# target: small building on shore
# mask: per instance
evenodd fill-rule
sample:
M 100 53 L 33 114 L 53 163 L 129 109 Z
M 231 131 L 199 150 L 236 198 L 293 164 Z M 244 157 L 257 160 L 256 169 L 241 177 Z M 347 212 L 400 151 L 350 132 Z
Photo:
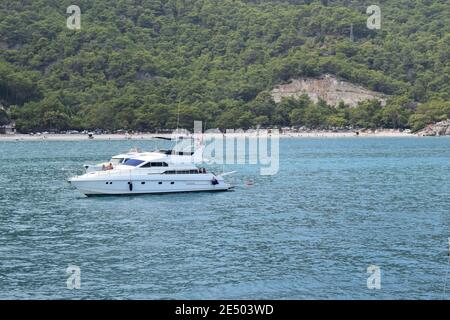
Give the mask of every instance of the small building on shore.
M 7 134 L 11 135 L 16 133 L 16 131 L 15 122 L 11 122 L 11 123 L 6 125 L 0 126 L 0 134 Z

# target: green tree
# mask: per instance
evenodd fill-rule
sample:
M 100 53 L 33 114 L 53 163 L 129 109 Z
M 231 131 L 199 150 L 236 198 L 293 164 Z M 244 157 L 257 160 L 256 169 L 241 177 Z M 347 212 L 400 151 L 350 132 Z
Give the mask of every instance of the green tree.
M 10 118 L 8 114 L 4 109 L 0 107 L 0 126 L 8 124 L 10 122 Z
M 358 103 L 358 106 L 349 110 L 349 122 L 353 127 L 366 128 L 374 129 L 380 126 L 380 118 L 381 104 L 379 100 L 371 100 L 365 101 Z
M 412 111 L 401 107 L 396 105 L 388 105 L 383 107 L 381 111 L 380 120 L 380 126 L 387 128 L 406 128 L 409 122 L 409 118 L 411 115 Z
M 264 122 L 266 126 L 308 125 L 320 128 L 341 126 L 345 122 L 354 126 L 375 127 L 418 127 L 445 117 L 448 113 L 434 110 L 433 101 L 447 102 L 450 98 L 449 32 L 450 16 L 447 2 L 434 0 L 414 1 L 412 5 L 410 0 L 383 1 L 383 30 L 369 30 L 366 25 L 367 16 L 360 0 L 317 1 L 307 0 L 236 1 L 232 0 L 170 1 L 83 1 L 83 29 L 79 32 L 65 29 L 66 13 L 52 1 L 9 1 L 7 6 L 0 6 L 0 103 L 6 107 L 18 105 L 14 114 L 19 130 L 47 130 L 53 128 L 95 128 L 112 129 L 122 127 L 139 130 L 176 127 L 180 104 L 180 126 L 192 126 L 192 119 L 199 118 L 207 122 L 209 127 L 245 127 Z M 388 104 L 375 110 L 365 103 L 353 108 L 327 108 L 319 104 L 311 105 L 301 97 L 297 101 L 273 103 L 270 93 L 275 86 L 300 77 L 316 77 L 328 72 L 347 81 L 400 98 L 422 103 L 427 110 L 415 110 L 400 104 Z M 57 98 L 56 108 L 45 106 L 53 97 Z M 352 24 L 354 41 L 349 38 Z
M 412 130 L 415 131 L 419 130 L 425 127 L 426 125 L 440 121 L 450 118 L 450 101 L 434 100 L 426 104 L 422 104 L 418 106 L 416 113 L 410 116 L 409 121 Z

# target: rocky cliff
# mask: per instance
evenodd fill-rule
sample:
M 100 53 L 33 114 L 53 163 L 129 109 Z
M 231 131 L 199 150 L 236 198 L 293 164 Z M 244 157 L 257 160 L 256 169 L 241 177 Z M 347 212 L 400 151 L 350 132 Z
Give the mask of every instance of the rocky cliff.
M 328 74 L 318 78 L 307 78 L 291 80 L 291 83 L 280 85 L 273 89 L 272 94 L 275 102 L 280 102 L 283 97 L 292 97 L 297 98 L 306 93 L 313 101 L 317 102 L 320 98 L 324 100 L 330 105 L 336 106 L 341 101 L 342 101 L 352 107 L 354 107 L 361 101 L 373 99 L 377 99 L 381 101 L 382 105 L 385 105 L 387 96 L 381 93 L 368 90 L 364 88 L 339 79 L 331 75 Z
M 437 136 L 450 135 L 450 119 L 448 119 L 437 123 L 428 125 L 427 127 L 419 131 L 417 134 L 421 136 Z

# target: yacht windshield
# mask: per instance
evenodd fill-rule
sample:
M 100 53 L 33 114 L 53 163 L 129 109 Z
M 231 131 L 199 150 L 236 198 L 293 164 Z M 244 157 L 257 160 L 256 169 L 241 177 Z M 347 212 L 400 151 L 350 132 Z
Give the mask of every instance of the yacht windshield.
M 125 165 L 132 166 L 136 167 L 144 162 L 145 161 L 134 159 L 128 159 L 122 164 Z
M 111 162 L 114 166 L 115 165 L 121 164 L 124 159 L 122 158 L 113 158 L 110 160 L 110 164 Z

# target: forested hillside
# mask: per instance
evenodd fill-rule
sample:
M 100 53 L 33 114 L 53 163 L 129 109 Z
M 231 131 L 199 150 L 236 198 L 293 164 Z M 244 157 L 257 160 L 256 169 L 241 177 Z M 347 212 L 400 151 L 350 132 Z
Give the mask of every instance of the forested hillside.
M 265 1 L 203 0 L 0 0 L 0 102 L 9 112 L 1 117 L 15 119 L 19 131 L 82 129 L 110 129 L 151 130 L 176 127 L 178 108 L 180 112 L 180 126 L 190 128 L 194 119 L 206 121 L 207 127 L 229 128 L 262 125 L 304 125 L 312 127 L 342 127 L 348 125 L 363 127 L 420 128 L 431 122 L 448 118 L 450 114 L 450 2 L 446 0 L 391 0 L 367 1 L 345 0 L 271 0 Z M 327 106 L 323 101 L 314 104 L 305 97 L 299 100 L 284 100 L 276 105 L 270 95 L 271 88 L 292 78 L 318 76 L 327 72 L 346 80 L 392 96 L 385 107 L 374 101 L 365 102 L 355 108 Z M 372 4 L 380 5 L 382 21 L 380 30 L 368 30 L 366 8 Z M 81 8 L 81 30 L 70 30 L 66 27 L 67 7 L 73 4 Z M 353 40 L 349 35 L 353 25 Z

